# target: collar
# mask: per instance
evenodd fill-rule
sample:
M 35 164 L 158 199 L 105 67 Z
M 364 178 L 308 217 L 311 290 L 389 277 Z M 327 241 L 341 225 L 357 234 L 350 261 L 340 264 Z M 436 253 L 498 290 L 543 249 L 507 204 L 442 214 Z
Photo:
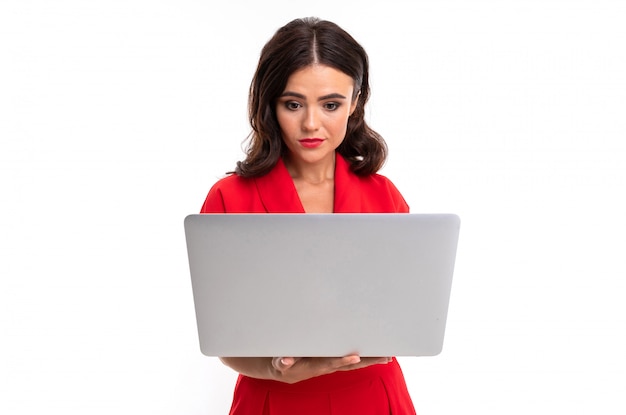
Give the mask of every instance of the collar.
M 292 179 L 283 161 L 280 158 L 275 167 L 267 175 L 254 179 L 263 205 L 268 213 L 305 213 Z M 340 155 L 336 152 L 334 180 L 334 213 L 342 213 L 359 212 L 361 207 L 360 178 L 350 170 L 349 163 Z

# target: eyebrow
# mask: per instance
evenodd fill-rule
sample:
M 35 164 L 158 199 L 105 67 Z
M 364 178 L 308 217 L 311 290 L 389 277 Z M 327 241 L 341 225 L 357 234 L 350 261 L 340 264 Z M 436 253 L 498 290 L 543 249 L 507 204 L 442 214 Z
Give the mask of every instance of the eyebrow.
M 330 93 L 332 94 L 325 95 L 318 98 L 318 101 L 323 101 L 329 99 L 347 99 L 346 97 L 338 93 Z M 279 96 L 282 97 L 293 97 L 301 99 L 307 99 L 305 98 L 307 97 L 302 94 L 290 91 L 285 91 L 284 93 Z

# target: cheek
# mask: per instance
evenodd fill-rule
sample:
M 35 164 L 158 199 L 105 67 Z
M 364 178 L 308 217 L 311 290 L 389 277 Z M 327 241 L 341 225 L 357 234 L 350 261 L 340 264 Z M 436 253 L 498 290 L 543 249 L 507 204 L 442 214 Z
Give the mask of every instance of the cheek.
M 293 124 L 293 120 L 283 112 L 278 111 L 280 112 L 277 112 L 277 120 L 279 127 L 282 131 L 287 132 L 291 129 Z
M 346 130 L 347 130 L 348 120 L 348 114 L 344 115 L 346 116 L 338 117 L 337 119 L 333 120 L 332 127 L 331 127 L 333 131 L 339 134 L 345 134 Z

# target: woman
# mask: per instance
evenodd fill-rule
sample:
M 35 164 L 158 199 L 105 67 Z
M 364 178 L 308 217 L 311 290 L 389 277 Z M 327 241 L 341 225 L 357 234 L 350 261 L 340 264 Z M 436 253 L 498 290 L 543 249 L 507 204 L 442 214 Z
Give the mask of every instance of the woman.
M 210 190 L 202 208 L 201 213 L 381 213 L 408 212 L 408 206 L 396 187 L 386 178 L 376 173 L 384 163 L 387 151 L 385 141 L 364 121 L 364 108 L 369 96 L 368 59 L 365 51 L 351 36 L 334 23 L 309 18 L 295 20 L 280 28 L 264 47 L 250 88 L 249 113 L 252 130 L 245 160 L 237 163 L 235 172 L 217 182 Z M 270 414 L 274 415 L 311 414 L 415 414 L 401 370 L 395 358 L 364 358 L 352 355 L 334 358 L 295 357 L 221 358 L 222 362 L 239 373 L 230 414 Z

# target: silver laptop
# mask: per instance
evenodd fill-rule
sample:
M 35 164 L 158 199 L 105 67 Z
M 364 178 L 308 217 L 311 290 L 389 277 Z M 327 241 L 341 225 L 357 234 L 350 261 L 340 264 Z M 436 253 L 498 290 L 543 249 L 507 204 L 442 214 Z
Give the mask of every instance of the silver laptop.
M 201 353 L 210 356 L 341 356 L 354 353 L 364 356 L 433 356 L 442 351 L 460 224 L 458 216 L 451 214 L 194 214 L 186 217 L 184 223 Z

